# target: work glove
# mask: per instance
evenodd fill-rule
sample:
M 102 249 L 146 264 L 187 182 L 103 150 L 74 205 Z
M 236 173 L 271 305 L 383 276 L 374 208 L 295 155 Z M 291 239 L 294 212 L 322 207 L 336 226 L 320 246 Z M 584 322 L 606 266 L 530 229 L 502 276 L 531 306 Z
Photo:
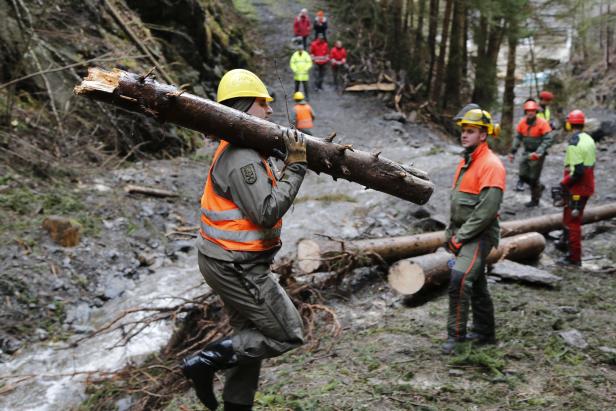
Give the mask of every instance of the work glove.
M 532 152 L 528 157 L 530 160 L 535 161 L 539 160 L 541 157 L 540 155 L 535 152 Z
M 288 129 L 283 135 L 283 140 L 286 148 L 287 154 L 285 162 L 287 165 L 295 163 L 307 163 L 306 154 L 306 144 L 305 140 L 304 135 L 296 130 L 292 130 Z
M 458 255 L 463 244 L 462 243 L 457 241 L 455 235 L 452 235 L 448 241 L 447 243 L 447 247 L 453 254 L 457 256 Z

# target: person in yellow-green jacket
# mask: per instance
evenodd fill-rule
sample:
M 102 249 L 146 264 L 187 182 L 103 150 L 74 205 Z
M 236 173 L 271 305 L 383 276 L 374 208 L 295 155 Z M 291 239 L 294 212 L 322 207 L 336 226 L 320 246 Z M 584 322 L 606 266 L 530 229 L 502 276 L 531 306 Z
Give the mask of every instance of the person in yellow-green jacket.
M 564 227 L 563 235 L 556 245 L 559 249 L 569 252 L 567 256 L 556 262 L 559 264 L 581 266 L 581 226 L 585 207 L 590 196 L 594 195 L 595 187 L 594 169 L 596 161 L 596 150 L 595 143 L 592 137 L 583 131 L 586 120 L 584 113 L 580 110 L 574 110 L 567 115 L 566 130 L 571 132 L 564 162 L 564 174 L 560 184 L 564 199 L 563 223 Z
M 453 354 L 459 342 L 470 341 L 479 344 L 495 344 L 495 331 L 494 308 L 489 292 L 485 273 L 488 255 L 492 248 L 498 245 L 500 232 L 498 215 L 505 188 L 506 171 L 500 159 L 490 149 L 487 141 L 488 135 L 497 135 L 499 128 L 492 122 L 491 115 L 486 111 L 478 108 L 468 110 L 468 105 L 456 117 L 462 129 L 460 141 L 465 150 L 464 157 L 459 163 L 455 172 L 450 198 L 451 202 L 450 222 L 446 231 L 448 249 L 456 256 L 450 262 L 451 270 L 449 289 L 449 312 L 447 324 L 447 340 L 442 347 L 443 354 Z M 472 308 L 473 324 L 471 331 L 467 333 L 467 320 Z
M 309 73 L 313 65 L 312 59 L 309 53 L 305 51 L 303 46 L 299 45 L 291 57 L 289 65 L 294 75 L 295 85 L 295 92 L 300 91 L 300 86 L 303 87 L 303 91 L 306 100 L 309 100 Z

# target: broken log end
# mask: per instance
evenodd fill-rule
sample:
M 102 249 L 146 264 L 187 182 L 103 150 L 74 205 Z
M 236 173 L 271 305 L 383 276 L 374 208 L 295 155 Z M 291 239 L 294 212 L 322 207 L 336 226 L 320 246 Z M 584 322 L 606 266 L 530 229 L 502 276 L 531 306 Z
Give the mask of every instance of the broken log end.
M 122 71 L 117 69 L 110 71 L 103 70 L 99 68 L 93 67 L 88 69 L 88 74 L 80 84 L 74 87 L 74 93 L 77 95 L 83 95 L 95 91 L 109 93 L 113 93 L 119 85 L 120 79 L 122 75 Z

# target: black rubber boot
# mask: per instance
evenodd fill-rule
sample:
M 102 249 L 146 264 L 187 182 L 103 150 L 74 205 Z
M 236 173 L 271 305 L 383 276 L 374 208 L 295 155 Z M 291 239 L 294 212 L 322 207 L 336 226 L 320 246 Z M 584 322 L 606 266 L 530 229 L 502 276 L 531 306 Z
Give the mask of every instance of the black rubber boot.
M 181 367 L 184 376 L 192 381 L 194 387 L 198 398 L 206 407 L 213 411 L 218 407 L 218 402 L 214 393 L 213 386 L 213 380 L 215 372 L 222 369 L 230 368 L 237 365 L 237 358 L 234 352 L 230 337 L 217 341 L 209 345 L 203 350 L 189 357 L 183 359 Z
M 559 238 L 554 243 L 555 248 L 561 251 L 566 252 L 568 251 L 568 230 L 564 229 L 563 232 Z
M 537 207 L 539 205 L 539 201 L 537 200 L 532 200 L 524 204 L 527 208 Z
M 466 334 L 466 340 L 471 342 L 476 345 L 492 345 L 496 344 L 496 339 L 494 334 L 482 334 L 472 331 Z
M 520 192 L 526 191 L 525 190 L 525 185 L 524 181 L 523 181 L 519 179 L 515 187 L 515 191 Z
M 252 405 L 246 405 L 230 403 L 225 401 L 224 404 L 224 411 L 252 411 Z
M 581 267 L 581 261 L 574 261 L 569 258 L 569 256 L 568 256 L 560 258 L 556 262 L 556 264 L 562 266 L 572 266 Z
M 451 337 L 449 337 L 446 341 L 441 347 L 441 350 L 443 354 L 447 355 L 451 355 L 455 354 L 457 346 L 465 341 L 463 340 L 465 339 L 458 339 Z

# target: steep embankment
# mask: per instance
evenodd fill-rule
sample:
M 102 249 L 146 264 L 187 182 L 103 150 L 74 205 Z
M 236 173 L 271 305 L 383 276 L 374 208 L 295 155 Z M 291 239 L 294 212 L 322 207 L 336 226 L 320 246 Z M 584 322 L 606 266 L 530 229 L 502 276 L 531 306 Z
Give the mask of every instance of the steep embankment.
M 130 160 L 152 156 L 170 158 L 179 154 L 187 154 L 202 144 L 202 138 L 196 133 L 73 96 L 72 90 L 89 66 L 118 67 L 146 74 L 153 67 L 159 79 L 179 84 L 198 94 L 213 97 L 218 80 L 227 68 L 248 65 L 251 48 L 245 43 L 242 27 L 244 20 L 228 2 L 191 0 L 142 2 L 113 0 L 79 2 L 64 0 L 51 2 L 16 1 L 0 3 L 0 50 L 3 56 L 0 63 L 0 241 L 3 245 L 0 251 L 0 348 L 11 355 L 29 339 L 63 339 L 71 333 L 75 306 L 83 306 L 80 316 L 121 294 L 126 284 L 150 271 L 156 260 L 173 257 L 178 249 L 164 234 L 173 227 L 185 224 L 182 215 L 191 215 L 195 193 L 180 193 L 180 197 L 159 203 L 148 199 L 127 196 L 121 189 L 127 182 L 174 188 L 181 171 L 180 164 L 160 171 L 141 164 L 133 172 L 120 170 Z M 45 218 L 53 213 L 74 219 L 81 225 L 81 242 L 77 248 L 62 248 L 53 243 L 40 225 Z

